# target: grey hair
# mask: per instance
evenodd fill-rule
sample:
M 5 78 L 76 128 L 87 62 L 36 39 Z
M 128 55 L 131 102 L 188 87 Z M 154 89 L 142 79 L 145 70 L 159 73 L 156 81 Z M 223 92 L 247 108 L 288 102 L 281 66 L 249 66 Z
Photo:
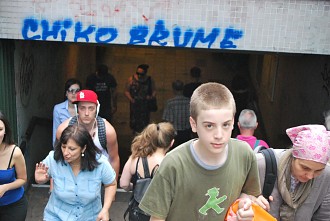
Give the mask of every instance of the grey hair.
M 242 110 L 239 116 L 238 122 L 239 121 L 241 127 L 246 129 L 255 128 L 257 125 L 257 119 L 256 115 L 254 111 L 249 109 L 246 109 Z

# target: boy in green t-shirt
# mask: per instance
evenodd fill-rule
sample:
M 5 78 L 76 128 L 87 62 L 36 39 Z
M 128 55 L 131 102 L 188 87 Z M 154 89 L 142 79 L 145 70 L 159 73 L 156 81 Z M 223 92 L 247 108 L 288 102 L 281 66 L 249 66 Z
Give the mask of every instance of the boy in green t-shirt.
M 189 141 L 179 146 L 168 154 L 162 162 L 145 195 L 140 204 L 140 208 L 151 215 L 151 221 L 163 220 L 172 221 L 198 220 L 217 221 L 223 220 L 231 204 L 237 199 L 242 197 L 237 214 L 237 220 L 242 221 L 254 220 L 250 197 L 261 195 L 256 158 L 253 152 L 247 143 L 231 138 L 234 122 L 234 117 L 236 109 L 233 95 L 224 85 L 217 83 L 205 83 L 198 87 L 192 95 L 190 103 L 190 122 L 193 132 L 197 132 L 198 138 Z

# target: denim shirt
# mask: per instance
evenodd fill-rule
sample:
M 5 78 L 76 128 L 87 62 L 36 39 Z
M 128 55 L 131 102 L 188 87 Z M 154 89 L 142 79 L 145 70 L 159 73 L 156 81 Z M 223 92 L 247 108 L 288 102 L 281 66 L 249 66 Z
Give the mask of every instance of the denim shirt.
M 106 185 L 110 184 L 114 181 L 116 176 L 115 172 L 109 163 L 106 157 L 102 155 L 98 155 L 97 160 L 100 164 L 92 171 L 80 171 L 77 176 L 74 175 L 70 165 L 54 161 L 54 151 L 51 151 L 47 157 L 42 161 L 49 167 L 48 172 L 49 176 L 53 178 L 53 190 L 45 209 L 44 214 L 44 220 L 68 220 L 72 221 L 77 220 L 82 220 L 87 221 L 91 220 L 95 221 L 98 214 L 102 210 L 101 195 L 101 185 L 102 183 Z
M 56 137 L 56 133 L 57 129 L 61 123 L 65 121 L 67 119 L 71 117 L 71 116 L 68 109 L 68 100 L 65 101 L 54 106 L 53 113 L 53 145 L 54 147 Z

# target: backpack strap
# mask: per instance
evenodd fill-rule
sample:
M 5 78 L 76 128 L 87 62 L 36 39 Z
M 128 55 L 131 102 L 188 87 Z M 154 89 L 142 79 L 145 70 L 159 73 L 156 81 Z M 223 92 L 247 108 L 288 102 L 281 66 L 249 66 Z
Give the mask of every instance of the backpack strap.
M 100 143 L 103 148 L 104 150 L 105 148 L 106 152 L 108 152 L 107 147 L 106 131 L 104 119 L 100 117 L 98 115 L 96 119 L 97 121 L 98 131 L 98 135 Z
M 144 177 L 147 178 L 151 178 L 149 170 L 148 162 L 146 157 L 142 157 L 142 161 L 144 170 Z
M 272 149 L 270 148 L 266 149 L 264 149 L 259 152 L 264 155 L 265 159 L 266 167 L 265 178 L 263 187 L 262 194 L 268 201 L 270 196 L 273 190 L 277 177 L 277 164 L 275 155 Z
M 259 147 L 260 140 L 256 140 L 256 141 L 253 148 L 254 150 L 258 145 Z
M 78 116 L 73 116 L 69 122 L 68 126 L 69 124 L 69 126 L 72 125 L 76 124 L 78 120 L 77 117 Z
M 262 151 L 261 150 L 265 149 L 269 149 L 267 147 L 260 145 L 258 146 L 253 149 L 254 153 L 258 153 Z

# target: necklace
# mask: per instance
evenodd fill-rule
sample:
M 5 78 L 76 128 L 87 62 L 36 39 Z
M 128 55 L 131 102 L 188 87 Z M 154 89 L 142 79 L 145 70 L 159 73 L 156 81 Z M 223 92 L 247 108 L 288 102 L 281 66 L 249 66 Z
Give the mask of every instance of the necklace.
M 92 138 L 94 138 L 95 134 L 95 131 L 94 131 L 96 123 L 96 119 L 94 119 L 94 122 L 90 131 L 89 132 Z

